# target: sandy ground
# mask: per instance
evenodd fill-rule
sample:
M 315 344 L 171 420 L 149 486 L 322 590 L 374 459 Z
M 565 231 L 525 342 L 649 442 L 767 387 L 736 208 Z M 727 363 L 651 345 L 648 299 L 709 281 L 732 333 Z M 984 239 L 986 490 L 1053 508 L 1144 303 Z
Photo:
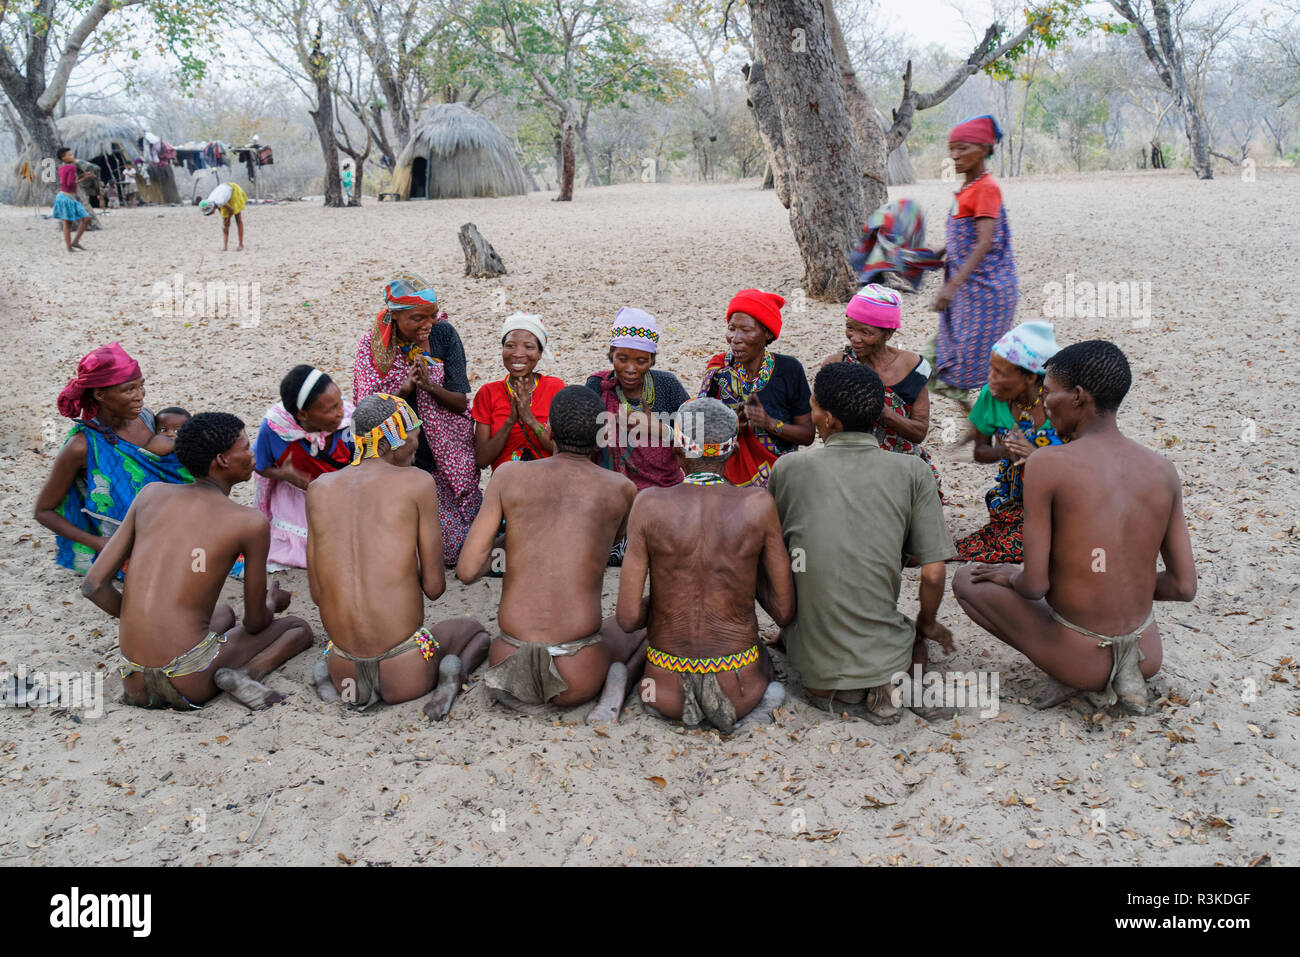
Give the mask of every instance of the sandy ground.
M 1299 669 L 1296 659 L 1297 374 L 1294 223 L 1300 218 L 1300 175 L 1261 171 L 1256 182 L 1164 172 L 1025 179 L 1004 184 L 1021 278 L 1021 319 L 1038 318 L 1050 282 L 1149 282 L 1152 319 L 1075 316 L 1057 321 L 1061 342 L 1107 336 L 1128 352 L 1136 381 L 1120 417 L 1125 432 L 1169 456 L 1182 473 L 1201 583 L 1196 602 L 1158 607 L 1166 644 L 1155 715 L 1136 719 L 1027 708 L 1041 674 L 966 619 L 949 595 L 941 612 L 959 644 L 944 668 L 1000 672 L 1000 712 L 927 726 L 914 717 L 888 729 L 818 713 L 793 694 L 774 725 L 730 738 L 661 723 L 632 703 L 617 726 L 584 728 L 579 710 L 549 721 L 518 717 L 490 706 L 477 678 L 444 724 L 429 726 L 416 702 L 357 716 L 319 702 L 308 685 L 311 655 L 302 655 L 268 680 L 288 701 L 255 715 L 224 698 L 192 716 L 127 708 L 109 668 L 101 718 L 54 709 L 0 709 L 0 861 L 47 863 L 291 864 L 534 863 L 1246 864 L 1295 862 Z M 355 344 L 380 305 L 380 284 L 397 269 L 431 277 L 466 343 L 474 386 L 499 374 L 499 318 L 516 307 L 543 313 L 555 334 L 549 370 L 574 383 L 603 366 L 608 324 L 618 305 L 642 305 L 658 315 L 665 342 L 661 363 L 695 388 L 706 356 L 721 347 L 723 307 L 734 290 L 751 284 L 789 294 L 801 270 L 785 212 L 772 195 L 745 185 L 637 185 L 582 191 L 571 205 L 544 196 L 329 210 L 298 204 L 247 209 L 248 251 L 221 254 L 219 224 L 188 207 L 112 212 L 83 255 L 67 256 L 53 225 L 15 208 L 0 209 L 0 314 L 16 372 L 0 399 L 8 432 L 0 481 L 0 669 L 103 670 L 116 645 L 114 624 L 77 593 L 78 579 L 53 564 L 53 536 L 31 519 L 32 501 L 64 434 L 53 400 L 85 350 L 118 339 L 145 367 L 150 405 L 236 412 L 254 429 L 290 366 L 310 360 L 349 385 Z M 957 407 L 937 401 L 929 446 L 943 475 L 955 535 L 979 526 L 992 472 L 955 444 Z M 180 281 L 261 284 L 246 314 L 203 320 L 173 316 L 154 286 Z M 780 346 L 809 366 L 840 344 L 841 309 L 793 296 Z M 455 229 L 471 220 L 493 242 L 511 271 L 500 281 L 465 280 Z M 467 614 L 493 625 L 500 585 L 451 583 L 429 619 Z M 933 282 L 906 303 L 901 345 L 916 348 L 934 331 Z M 923 202 L 937 243 L 951 185 L 933 181 L 895 190 Z M 298 613 L 318 625 L 303 571 L 281 575 Z M 916 574 L 905 575 L 904 609 L 915 610 Z M 605 609 L 612 613 L 618 571 L 606 576 Z

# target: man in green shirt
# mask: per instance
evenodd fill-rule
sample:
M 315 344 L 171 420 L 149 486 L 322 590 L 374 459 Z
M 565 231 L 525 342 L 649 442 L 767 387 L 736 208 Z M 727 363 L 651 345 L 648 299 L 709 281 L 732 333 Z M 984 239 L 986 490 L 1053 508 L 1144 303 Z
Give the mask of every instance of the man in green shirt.
M 901 718 L 893 677 L 926 662 L 925 638 L 952 648 L 951 632 L 935 618 L 946 583 L 945 561 L 956 556 L 930 469 L 916 456 L 890 454 L 880 449 L 873 432 L 884 402 L 884 385 L 876 373 L 862 365 L 835 362 L 820 369 L 813 386 L 812 419 L 825 447 L 780 459 L 773 468 L 769 489 L 775 499 L 795 575 L 798 617 L 782 634 L 790 661 L 800 672 L 812 700 L 832 711 L 845 704 L 865 704 L 861 715 L 876 724 L 892 724 Z M 921 565 L 920 610 L 914 623 L 897 610 L 903 562 L 909 557 Z

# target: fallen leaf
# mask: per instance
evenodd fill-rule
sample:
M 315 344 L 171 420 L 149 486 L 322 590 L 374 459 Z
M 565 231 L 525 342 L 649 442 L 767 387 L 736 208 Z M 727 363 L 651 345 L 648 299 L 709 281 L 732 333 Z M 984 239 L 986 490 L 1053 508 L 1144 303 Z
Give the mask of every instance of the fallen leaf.
M 649 781 L 658 789 L 662 789 L 666 787 L 666 780 L 660 776 L 650 776 L 645 779 Z

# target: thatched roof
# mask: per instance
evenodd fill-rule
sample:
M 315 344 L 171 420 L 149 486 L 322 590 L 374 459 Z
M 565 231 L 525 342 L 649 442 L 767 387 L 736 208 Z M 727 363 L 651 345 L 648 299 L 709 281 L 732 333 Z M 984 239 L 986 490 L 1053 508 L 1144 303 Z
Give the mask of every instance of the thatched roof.
M 72 114 L 55 120 L 59 146 L 66 146 L 72 149 L 77 160 L 90 160 L 117 150 L 122 152 L 130 162 L 142 156 L 136 142 L 143 133 L 134 122 L 97 114 Z M 13 201 L 16 205 L 51 204 L 56 187 L 53 183 L 39 181 L 33 183 L 19 177 L 16 182 Z M 15 164 L 15 172 L 27 164 L 30 171 L 40 171 L 42 158 L 34 143 L 29 143 Z M 161 195 L 156 201 L 179 201 L 179 196 L 169 196 L 164 200 Z
M 527 192 L 525 177 L 512 143 L 492 121 L 462 104 L 436 104 L 427 109 L 414 127 L 410 141 L 397 159 L 393 188 L 404 200 L 412 194 L 412 168 L 422 156 L 426 162 L 429 198 L 447 198 L 515 195 Z M 421 184 L 416 183 L 415 193 L 419 196 Z
M 132 122 L 95 114 L 73 114 L 55 120 L 60 137 L 60 145 L 72 148 L 78 159 L 91 159 L 118 149 L 125 153 L 129 160 L 133 160 L 141 155 L 136 142 L 143 132 Z

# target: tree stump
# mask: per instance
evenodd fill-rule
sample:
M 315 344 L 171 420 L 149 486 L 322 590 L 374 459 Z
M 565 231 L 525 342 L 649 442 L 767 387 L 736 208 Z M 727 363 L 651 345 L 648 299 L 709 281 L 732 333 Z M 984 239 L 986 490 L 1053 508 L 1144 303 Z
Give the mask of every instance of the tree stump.
M 481 235 L 473 223 L 466 223 L 459 229 L 459 239 L 465 258 L 465 275 L 475 278 L 489 278 L 505 274 L 506 269 L 502 260 L 490 243 Z

